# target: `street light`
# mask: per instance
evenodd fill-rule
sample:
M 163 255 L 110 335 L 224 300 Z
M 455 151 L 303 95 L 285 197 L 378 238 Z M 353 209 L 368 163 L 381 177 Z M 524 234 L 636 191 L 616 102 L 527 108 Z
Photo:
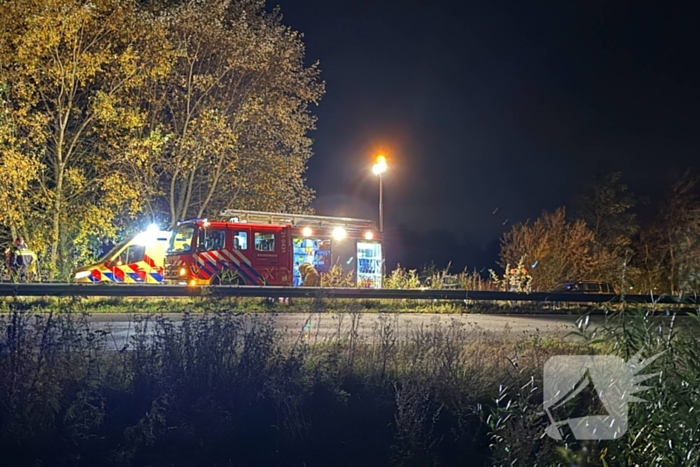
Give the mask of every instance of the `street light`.
M 383 191 L 382 174 L 388 169 L 385 156 L 381 155 L 377 155 L 377 161 L 373 167 L 373 173 L 379 177 L 379 231 L 383 233 Z

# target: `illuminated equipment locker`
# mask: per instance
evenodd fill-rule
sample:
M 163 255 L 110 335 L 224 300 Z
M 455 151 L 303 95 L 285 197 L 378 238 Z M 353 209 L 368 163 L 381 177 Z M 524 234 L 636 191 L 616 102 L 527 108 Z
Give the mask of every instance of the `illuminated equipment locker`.
M 358 286 L 366 288 L 381 288 L 382 282 L 382 267 L 383 263 L 382 250 L 382 244 L 375 242 L 370 243 L 365 241 L 357 241 L 357 280 Z

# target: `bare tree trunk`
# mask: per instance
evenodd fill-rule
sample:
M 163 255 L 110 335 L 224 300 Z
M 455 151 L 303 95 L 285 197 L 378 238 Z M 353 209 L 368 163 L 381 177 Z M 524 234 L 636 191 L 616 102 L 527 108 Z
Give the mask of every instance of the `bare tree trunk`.
M 182 207 L 182 210 L 180 216 L 183 220 L 186 219 L 189 208 L 195 177 L 196 179 L 197 165 L 195 165 L 190 173 L 189 178 L 187 184 L 186 193 Z
M 211 184 L 208 188 L 206 196 L 198 212 L 197 217 L 201 218 L 214 194 L 216 190 L 222 173 L 223 158 L 224 157 L 220 156 L 219 161 L 217 165 L 217 169 L 215 173 L 214 178 Z
M 674 293 L 676 292 L 675 275 L 675 270 L 676 266 L 675 261 L 674 251 L 671 234 L 672 233 L 668 232 L 669 252 L 670 258 L 669 271 L 670 275 L 669 276 L 671 292 Z
M 58 268 L 59 256 L 60 232 L 60 219 L 62 207 L 63 168 L 62 164 L 59 162 L 57 163 L 56 188 L 51 237 L 52 238 L 50 262 L 51 266 L 50 271 L 50 279 L 54 279 L 56 269 Z

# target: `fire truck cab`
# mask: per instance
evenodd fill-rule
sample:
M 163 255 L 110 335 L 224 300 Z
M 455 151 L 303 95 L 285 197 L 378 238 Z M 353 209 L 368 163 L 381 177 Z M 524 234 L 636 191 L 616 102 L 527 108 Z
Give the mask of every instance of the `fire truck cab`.
M 247 285 L 299 286 L 301 281 L 298 267 L 304 263 L 310 263 L 321 275 L 330 271 L 332 265 L 340 265 L 345 272 L 351 271 L 358 286 L 376 288 L 381 288 L 383 264 L 382 240 L 373 221 L 359 219 L 235 210 L 226 210 L 222 215 L 223 220 L 194 219 L 178 223 L 171 236 L 165 260 L 165 281 L 172 284 L 203 285 L 232 284 Z

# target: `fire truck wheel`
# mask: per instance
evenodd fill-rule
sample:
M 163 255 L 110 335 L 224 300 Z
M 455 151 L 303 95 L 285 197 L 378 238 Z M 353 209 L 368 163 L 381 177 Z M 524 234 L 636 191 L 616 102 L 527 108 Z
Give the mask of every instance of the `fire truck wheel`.
M 225 275 L 218 274 L 212 278 L 211 285 L 245 285 L 245 281 L 239 276 L 232 277 Z

